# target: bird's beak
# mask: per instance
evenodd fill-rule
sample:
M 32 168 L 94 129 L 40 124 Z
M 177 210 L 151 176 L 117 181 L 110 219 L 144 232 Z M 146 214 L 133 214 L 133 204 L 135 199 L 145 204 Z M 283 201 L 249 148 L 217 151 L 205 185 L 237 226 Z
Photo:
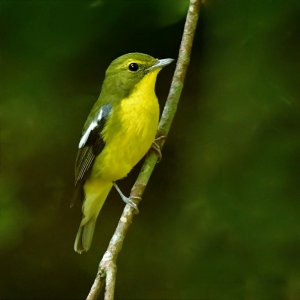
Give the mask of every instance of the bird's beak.
M 160 68 L 160 69 L 168 65 L 174 61 L 174 59 L 168 58 L 166 59 L 161 59 L 157 60 L 157 62 L 152 66 L 147 69 L 147 71 L 152 71 L 156 69 Z

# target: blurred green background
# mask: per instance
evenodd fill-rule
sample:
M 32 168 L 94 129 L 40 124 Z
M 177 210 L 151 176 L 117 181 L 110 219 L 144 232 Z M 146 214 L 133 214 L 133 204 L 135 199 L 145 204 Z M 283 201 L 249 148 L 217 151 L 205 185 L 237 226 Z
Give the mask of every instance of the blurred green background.
M 178 111 L 163 153 L 164 159 L 156 168 L 118 261 L 116 299 L 202 299 L 209 300 L 300 299 L 300 138 L 299 70 L 300 48 L 300 4 L 298 0 L 229 1 L 209 0 L 202 8 L 190 66 Z M 111 193 L 100 215 L 92 248 L 88 253 L 80 256 L 73 251 L 73 243 L 80 220 L 80 204 L 69 210 L 69 204 L 73 191 L 73 171 L 78 143 L 85 118 L 98 95 L 105 70 L 112 59 L 127 52 L 140 51 L 162 58 L 177 57 L 188 2 L 181 0 L 139 0 L 31 1 L 0 0 L 0 271 L 0 299 L 84 299 L 93 281 L 98 264 L 121 214 L 123 205 L 115 191 Z M 159 74 L 156 91 L 163 107 L 175 65 Z M 128 193 L 140 167 L 121 183 L 122 188 Z

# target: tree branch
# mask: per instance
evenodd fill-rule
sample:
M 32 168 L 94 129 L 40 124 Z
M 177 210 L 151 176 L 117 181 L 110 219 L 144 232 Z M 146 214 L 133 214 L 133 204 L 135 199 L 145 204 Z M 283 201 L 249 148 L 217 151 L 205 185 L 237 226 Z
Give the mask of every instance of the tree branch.
M 190 0 L 188 11 L 177 62 L 169 93 L 162 115 L 159 125 L 157 137 L 167 136 L 174 118 L 183 87 L 186 74 L 190 59 L 191 50 L 198 19 L 199 15 L 201 0 Z M 114 296 L 117 266 L 116 263 L 118 255 L 122 248 L 123 242 L 134 217 L 135 211 L 131 206 L 126 205 L 120 219 L 116 229 L 111 239 L 107 249 L 99 265 L 97 275 L 86 300 L 96 300 L 105 284 L 105 300 L 112 300 Z M 158 158 L 153 150 L 147 156 L 136 181 L 131 191 L 130 197 L 138 204 L 148 182 L 156 164 Z M 166 139 L 158 139 L 159 146 L 162 147 Z

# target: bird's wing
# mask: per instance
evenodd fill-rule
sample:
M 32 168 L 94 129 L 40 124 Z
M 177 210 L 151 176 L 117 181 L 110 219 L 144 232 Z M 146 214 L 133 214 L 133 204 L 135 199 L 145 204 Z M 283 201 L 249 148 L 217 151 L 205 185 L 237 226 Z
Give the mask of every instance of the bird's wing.
M 112 104 L 107 104 L 100 107 L 88 120 L 79 143 L 79 147 L 75 167 L 75 187 L 81 189 L 82 184 L 84 183 L 93 165 L 95 159 L 97 155 L 101 152 L 105 145 L 103 138 L 101 134 L 112 108 Z

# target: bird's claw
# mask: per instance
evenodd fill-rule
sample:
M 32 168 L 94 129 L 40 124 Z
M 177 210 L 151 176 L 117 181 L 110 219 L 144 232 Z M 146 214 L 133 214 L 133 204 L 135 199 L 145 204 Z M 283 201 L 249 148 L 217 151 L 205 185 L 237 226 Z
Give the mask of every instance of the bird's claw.
M 140 202 L 141 198 L 142 197 L 135 196 L 131 196 L 128 198 L 126 198 L 126 201 L 124 198 L 124 202 L 130 206 L 134 209 L 136 214 L 140 213 L 139 212 L 139 210 L 137 205 L 134 201 L 134 199 L 139 200 Z
M 157 137 L 152 144 L 152 149 L 156 152 L 157 156 L 157 163 L 158 163 L 162 160 L 162 156 L 161 147 L 159 144 L 159 142 L 166 139 L 166 136 L 162 135 L 162 136 Z
M 113 184 L 120 196 L 122 200 L 123 201 L 134 209 L 136 214 L 140 213 L 137 205 L 134 201 L 135 200 L 141 201 L 141 197 L 137 196 L 134 196 L 126 197 L 122 192 L 118 186 L 114 181 Z

